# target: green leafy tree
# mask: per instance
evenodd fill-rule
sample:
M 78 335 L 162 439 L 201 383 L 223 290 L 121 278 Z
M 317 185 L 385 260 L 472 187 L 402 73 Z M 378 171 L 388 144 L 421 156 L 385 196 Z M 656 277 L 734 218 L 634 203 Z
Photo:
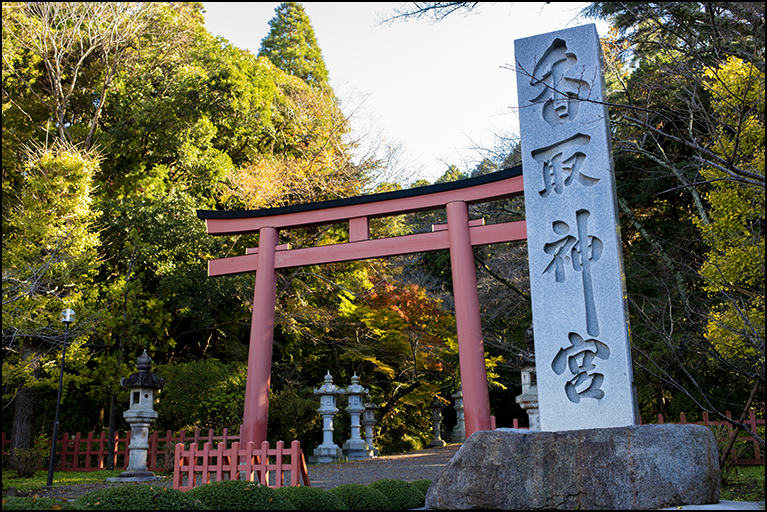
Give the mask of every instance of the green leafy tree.
M 293 2 L 283 2 L 275 10 L 275 17 L 269 22 L 270 32 L 262 41 L 258 55 L 267 57 L 275 66 L 289 74 L 298 77 L 313 87 L 320 88 L 327 86 L 328 72 L 310 20 L 301 4 Z
M 36 3 L 16 3 L 3 8 L 3 32 L 8 34 L 7 42 L 33 56 L 41 65 L 43 72 L 36 80 L 27 80 L 10 65 L 10 71 L 30 88 L 37 99 L 47 109 L 60 139 L 69 143 L 83 141 L 86 151 L 93 146 L 95 134 L 111 83 L 119 69 L 127 63 L 132 54 L 130 50 L 145 29 L 155 5 L 150 3 L 105 2 L 95 3 L 40 2 Z
M 702 409 L 723 418 L 726 409 L 739 411 L 752 405 L 764 408 L 756 390 L 764 387 L 764 274 L 764 162 L 763 157 L 764 9 L 751 3 L 632 3 L 602 2 L 592 4 L 588 12 L 612 22 L 613 30 L 603 42 L 613 126 L 618 197 L 621 213 L 633 339 L 642 414 L 674 414 Z
M 705 198 L 708 204 L 708 223 L 698 218 L 696 222 L 709 249 L 700 271 L 704 281 L 702 287 L 714 300 L 708 318 L 706 337 L 721 358 L 731 363 L 733 368 L 758 382 L 764 382 L 764 229 L 764 189 L 728 179 L 727 172 L 716 166 L 701 168 L 701 175 L 711 182 Z M 712 110 L 720 121 L 718 136 L 712 150 L 723 157 L 735 153 L 740 159 L 735 164 L 755 174 L 764 174 L 764 72 L 732 55 L 717 68 L 706 69 L 704 86 L 712 95 Z M 733 146 L 741 146 L 741 151 L 735 151 Z
M 29 448 L 35 433 L 35 415 L 40 392 L 56 388 L 59 364 L 51 364 L 58 356 L 64 335 L 59 313 L 66 307 L 77 311 L 78 319 L 69 333 L 68 342 L 73 345 L 67 352 L 69 370 L 66 381 L 69 385 L 77 379 L 78 369 L 89 358 L 89 351 L 82 346 L 87 336 L 95 330 L 94 283 L 99 264 L 98 253 L 99 240 L 94 228 L 91 200 L 93 175 L 98 171 L 98 160 L 93 156 L 70 147 L 66 143 L 58 142 L 49 148 L 29 149 L 24 174 L 25 181 L 15 205 L 3 219 L 3 367 L 3 409 L 13 403 L 14 410 L 11 448 Z

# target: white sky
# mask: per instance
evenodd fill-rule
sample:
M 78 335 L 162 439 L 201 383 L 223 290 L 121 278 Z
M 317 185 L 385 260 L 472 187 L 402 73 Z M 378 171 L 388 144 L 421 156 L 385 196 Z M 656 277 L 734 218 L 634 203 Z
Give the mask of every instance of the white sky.
M 374 119 L 377 132 L 389 142 L 404 144 L 403 159 L 416 174 L 410 179 L 424 178 L 432 182 L 443 174 L 449 164 L 454 164 L 464 171 L 470 171 L 481 156 L 471 146 L 492 147 L 495 134 L 518 134 L 518 119 L 513 108 L 517 102 L 514 72 L 501 66 L 514 64 L 514 39 L 596 22 L 576 15 L 586 3 L 545 2 L 480 3 L 474 14 L 454 13 L 436 24 L 424 19 L 377 26 L 379 15 L 390 15 L 399 2 L 302 2 L 309 16 L 330 75 L 330 84 L 344 105 L 347 114 L 362 102 L 362 113 L 352 125 L 363 131 Z M 262 40 L 269 32 L 269 23 L 279 2 L 204 2 L 206 27 L 211 33 L 224 37 L 236 46 L 257 54 Z M 607 25 L 597 21 L 599 36 L 606 35 Z

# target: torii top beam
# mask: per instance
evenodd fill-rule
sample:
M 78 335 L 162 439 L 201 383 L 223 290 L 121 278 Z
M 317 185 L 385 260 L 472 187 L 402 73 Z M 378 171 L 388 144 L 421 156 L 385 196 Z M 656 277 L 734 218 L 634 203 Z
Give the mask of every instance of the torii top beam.
M 345 222 L 349 223 L 349 243 L 289 250 L 283 246 L 276 246 L 275 269 L 342 261 L 347 261 L 445 249 L 449 247 L 448 234 L 444 226 L 435 226 L 435 232 L 369 240 L 369 218 L 381 217 L 443 208 L 450 202 L 459 201 L 469 204 L 479 203 L 521 195 L 523 190 L 521 165 L 516 167 L 470 179 L 416 188 L 321 202 L 258 210 L 236 211 L 219 211 L 197 210 L 198 217 L 205 220 L 210 235 L 227 235 L 257 233 L 262 227 L 271 227 L 277 230 Z M 484 226 L 481 221 L 470 222 L 471 245 L 483 245 L 526 239 L 525 221 L 504 223 Z M 244 255 L 209 261 L 209 277 L 256 271 L 258 249 L 252 248 Z

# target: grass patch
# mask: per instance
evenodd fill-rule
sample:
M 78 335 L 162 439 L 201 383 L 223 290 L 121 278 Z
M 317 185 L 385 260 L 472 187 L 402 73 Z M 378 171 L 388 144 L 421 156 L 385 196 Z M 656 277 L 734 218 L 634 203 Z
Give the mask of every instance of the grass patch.
M 720 500 L 731 501 L 765 501 L 765 466 L 738 466 L 733 469 L 725 482 L 723 479 L 720 493 Z
M 104 483 L 106 478 L 119 476 L 124 470 L 121 469 L 112 471 L 104 470 L 89 472 L 53 472 L 53 487 Z M 33 477 L 22 478 L 17 476 L 15 471 L 11 470 L 3 470 L 2 487 L 4 496 L 8 487 L 13 487 L 22 492 L 27 492 L 46 487 L 48 474 L 47 470 L 36 472 Z

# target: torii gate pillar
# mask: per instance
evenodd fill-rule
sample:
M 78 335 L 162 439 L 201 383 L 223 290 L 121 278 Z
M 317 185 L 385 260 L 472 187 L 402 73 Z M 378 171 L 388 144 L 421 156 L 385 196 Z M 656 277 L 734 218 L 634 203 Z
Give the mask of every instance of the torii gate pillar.
M 278 240 L 278 230 L 272 227 L 262 227 L 259 231 L 259 243 L 250 340 L 243 420 L 242 442 L 252 441 L 260 443 L 267 439 L 267 432 L 274 324 L 274 317 L 276 301 L 276 283 L 275 250 Z
M 467 437 L 478 430 L 491 430 L 491 418 L 480 314 L 474 257 L 470 236 L 468 206 L 461 200 L 447 203 L 448 234 L 455 305 L 456 324 L 459 349 L 460 372 L 465 408 L 465 421 Z

